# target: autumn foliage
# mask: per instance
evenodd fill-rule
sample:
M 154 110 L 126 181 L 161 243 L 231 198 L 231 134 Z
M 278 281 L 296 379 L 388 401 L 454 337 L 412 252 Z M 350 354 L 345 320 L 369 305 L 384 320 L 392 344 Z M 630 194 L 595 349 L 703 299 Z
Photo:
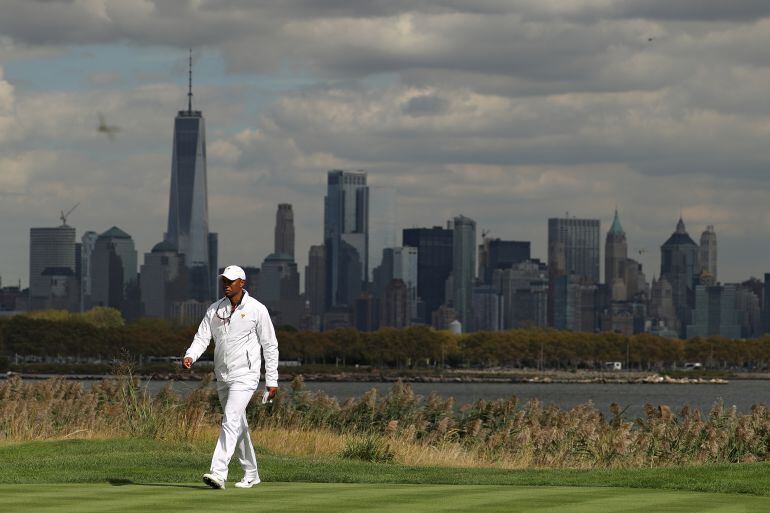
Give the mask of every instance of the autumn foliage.
M 701 362 L 708 368 L 766 369 L 770 360 L 770 334 L 758 339 L 732 340 L 720 337 L 694 338 L 687 340 L 670 339 L 647 334 L 640 334 L 628 337 L 615 333 L 584 333 L 539 329 L 527 329 L 457 335 L 423 326 L 401 329 L 387 328 L 368 333 L 349 328 L 323 332 L 303 332 L 278 329 L 281 360 L 298 360 L 304 364 L 351 365 L 367 365 L 392 368 L 460 367 L 481 368 L 503 367 L 508 368 L 590 369 L 601 367 L 606 361 L 619 361 L 633 369 L 646 370 L 663 369 L 689 362 Z M 63 315 L 22 315 L 0 320 L 0 356 L 23 355 L 97 356 L 108 358 L 123 354 L 151 356 L 179 356 L 188 347 L 196 327 L 174 325 L 159 319 L 144 318 L 127 325 L 108 311 L 87 314 Z

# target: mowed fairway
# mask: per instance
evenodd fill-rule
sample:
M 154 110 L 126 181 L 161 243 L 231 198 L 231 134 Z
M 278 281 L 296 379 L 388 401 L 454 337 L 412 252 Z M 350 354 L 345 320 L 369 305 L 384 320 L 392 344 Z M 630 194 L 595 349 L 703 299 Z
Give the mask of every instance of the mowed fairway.
M 607 512 L 757 512 L 770 511 L 770 498 L 705 493 L 611 488 L 539 487 L 468 485 L 426 485 L 295 483 L 264 483 L 249 490 L 229 488 L 223 491 L 211 490 L 196 484 L 124 484 L 119 485 L 101 484 L 5 485 L 0 487 L 0 511 L 7 512 L 181 512 L 240 512 L 251 511 L 325 513 L 344 511 L 389 512 L 447 512 L 458 511 L 481 512 L 545 512 L 550 511 L 584 513 Z
M 320 512 L 558 512 L 562 513 L 631 512 L 653 513 L 662 512 L 770 512 L 770 465 L 763 464 L 653 469 L 601 470 L 522 470 L 441 468 L 375 464 L 337 459 L 310 459 L 272 455 L 261 447 L 262 475 L 266 482 L 247 490 L 234 488 L 233 481 L 241 477 L 236 462 L 231 467 L 231 479 L 226 490 L 212 490 L 197 481 L 208 465 L 210 447 L 139 439 L 73 440 L 0 445 L 0 512 L 231 512 L 255 511 L 305 513 Z

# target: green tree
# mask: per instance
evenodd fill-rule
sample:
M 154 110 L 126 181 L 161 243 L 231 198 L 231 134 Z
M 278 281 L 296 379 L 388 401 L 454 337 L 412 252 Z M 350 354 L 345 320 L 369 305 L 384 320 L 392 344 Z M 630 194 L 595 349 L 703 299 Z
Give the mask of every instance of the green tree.
M 63 310 L 39 310 L 35 311 L 31 311 L 21 314 L 26 317 L 31 319 L 51 321 L 64 321 L 69 320 L 72 316 L 69 311 Z
M 76 315 L 77 319 L 81 321 L 99 328 L 112 328 L 124 326 L 125 322 L 119 310 L 112 308 L 99 306 Z

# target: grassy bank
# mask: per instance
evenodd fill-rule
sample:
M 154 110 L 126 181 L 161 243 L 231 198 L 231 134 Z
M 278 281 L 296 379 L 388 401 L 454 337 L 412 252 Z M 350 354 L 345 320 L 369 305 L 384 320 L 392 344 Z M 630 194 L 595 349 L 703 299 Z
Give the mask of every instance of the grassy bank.
M 427 467 L 372 463 L 329 457 L 309 458 L 277 455 L 275 451 L 259 446 L 258 451 L 262 480 L 273 482 L 296 482 L 386 484 L 483 485 L 607 487 L 658 489 L 700 492 L 743 494 L 770 497 L 770 463 L 696 466 L 666 468 L 594 470 L 544 469 L 513 470 L 486 468 L 469 469 L 465 468 Z M 67 440 L 4 444 L 0 446 L 0 460 L 4 465 L 4 472 L 0 473 L 0 484 L 65 483 L 109 483 L 116 485 L 135 483 L 177 483 L 198 482 L 201 474 L 208 469 L 214 442 L 189 444 L 138 439 L 112 439 L 108 440 Z M 231 465 L 231 480 L 240 478 L 242 473 L 236 462 Z M 274 445 L 281 445 L 280 439 L 276 439 Z
M 138 439 L 114 439 L 106 440 L 68 440 L 1 444 L 0 455 L 4 470 L 0 475 L 0 511 L 23 512 L 185 511 L 251 511 L 257 508 L 264 511 L 322 513 L 343 511 L 497 512 L 501 511 L 582 513 L 642 511 L 690 513 L 713 511 L 722 513 L 770 511 L 770 464 L 746 464 L 658 469 L 594 470 L 517 470 L 422 467 L 349 461 L 331 457 L 311 458 L 279 456 L 264 446 L 258 448 L 263 483 L 254 489 L 213 491 L 198 481 L 209 464 L 211 444 L 189 444 Z M 241 470 L 232 464 L 230 482 L 240 478 Z

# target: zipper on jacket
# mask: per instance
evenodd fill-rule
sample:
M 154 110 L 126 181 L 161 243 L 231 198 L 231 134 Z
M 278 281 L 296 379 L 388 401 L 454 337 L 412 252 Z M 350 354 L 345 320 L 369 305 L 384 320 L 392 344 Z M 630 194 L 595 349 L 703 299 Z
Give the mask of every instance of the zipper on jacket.
M 249 353 L 250 352 L 246 351 L 247 360 L 248 364 L 248 368 L 251 369 L 251 363 Z

